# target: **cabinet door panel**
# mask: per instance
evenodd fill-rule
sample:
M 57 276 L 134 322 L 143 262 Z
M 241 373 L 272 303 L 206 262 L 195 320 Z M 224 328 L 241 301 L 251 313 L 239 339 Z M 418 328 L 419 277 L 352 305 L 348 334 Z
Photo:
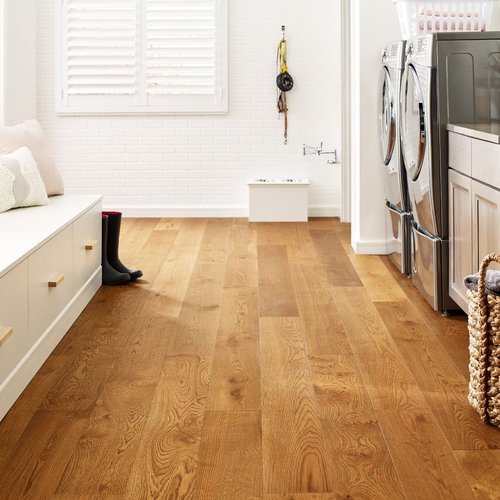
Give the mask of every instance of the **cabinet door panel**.
M 473 180 L 472 185 L 473 217 L 473 271 L 477 272 L 484 256 L 492 252 L 500 253 L 500 191 Z M 499 265 L 493 264 L 489 267 L 499 269 Z
M 21 360 L 30 347 L 28 335 L 28 268 L 27 261 L 23 261 L 0 279 L 0 385 Z
M 34 342 L 40 337 L 63 310 L 72 297 L 72 259 L 73 255 L 72 248 L 72 226 L 69 226 L 51 239 L 29 257 L 29 325 L 30 339 Z
M 450 264 L 449 281 L 450 295 L 463 310 L 467 311 L 467 305 L 466 288 L 464 284 L 464 278 L 471 273 L 473 268 L 472 259 L 472 244 L 471 197 L 472 179 L 452 170 L 449 170 L 449 206 L 450 228 Z
M 73 223 L 73 254 L 74 276 L 73 284 L 74 294 L 78 292 L 101 264 L 101 204 L 97 204 Z

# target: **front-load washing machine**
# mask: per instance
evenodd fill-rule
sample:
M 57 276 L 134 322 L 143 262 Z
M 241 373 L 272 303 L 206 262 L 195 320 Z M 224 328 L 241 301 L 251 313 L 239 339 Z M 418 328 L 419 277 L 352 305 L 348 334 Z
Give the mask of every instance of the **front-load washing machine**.
M 411 232 L 412 237 L 411 272 L 414 283 L 434 309 L 444 312 L 458 308 L 449 295 L 448 272 L 449 253 L 448 235 L 448 139 L 446 127 L 448 123 L 487 123 L 498 122 L 500 118 L 500 94 L 496 88 L 500 71 L 500 32 L 466 33 L 455 32 L 424 35 L 408 40 L 406 47 L 406 61 L 401 90 L 401 140 L 404 163 L 407 173 L 412 215 Z
M 391 259 L 400 271 L 405 274 L 410 274 L 410 208 L 406 172 L 403 166 L 400 143 L 400 115 L 399 99 L 405 56 L 405 41 L 399 41 L 388 44 L 382 53 L 382 66 L 379 90 L 379 131 L 384 177 L 386 213 L 386 238 L 388 242 L 388 253 Z

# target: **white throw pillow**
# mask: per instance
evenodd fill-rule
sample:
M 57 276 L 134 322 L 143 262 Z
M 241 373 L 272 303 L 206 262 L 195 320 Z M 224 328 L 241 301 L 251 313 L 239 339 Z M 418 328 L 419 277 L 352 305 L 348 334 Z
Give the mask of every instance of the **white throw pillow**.
M 31 152 L 27 147 L 23 147 L 7 155 L 0 156 L 0 213 L 13 208 L 45 205 L 48 204 L 48 198 L 43 181 Z
M 9 154 L 19 148 L 24 147 L 29 148 L 36 162 L 39 171 L 44 183 L 46 191 L 49 196 L 64 194 L 64 189 L 63 182 L 51 154 L 41 126 L 38 121 L 32 119 L 10 127 L 0 127 L 0 154 Z
M 15 179 L 15 175 L 8 170 L 7 168 L 0 164 L 0 213 L 8 210 L 12 208 L 15 204 L 15 198 L 13 192 L 13 187 Z

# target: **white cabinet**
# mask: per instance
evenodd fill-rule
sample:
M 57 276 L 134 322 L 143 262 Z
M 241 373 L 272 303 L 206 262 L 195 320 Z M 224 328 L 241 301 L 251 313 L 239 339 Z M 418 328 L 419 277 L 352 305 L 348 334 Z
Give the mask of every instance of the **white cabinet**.
M 28 331 L 28 266 L 26 261 L 24 261 L 0 279 L 0 385 L 17 365 L 28 351 L 29 344 Z
M 73 263 L 72 259 L 73 243 L 72 226 L 69 226 L 52 238 L 46 243 L 28 259 L 29 267 L 29 335 L 33 343 L 40 337 L 63 310 L 70 300 L 73 294 Z
M 453 170 L 449 170 L 449 207 L 450 253 L 449 264 L 450 268 L 449 275 L 449 292 L 451 297 L 463 310 L 467 310 L 466 288 L 464 284 L 464 277 L 472 273 L 472 245 L 471 236 L 473 232 L 471 214 L 471 199 L 472 179 Z
M 471 163 L 472 155 L 472 139 L 469 137 L 454 133 L 449 133 L 449 167 L 468 176 L 471 176 L 472 167 Z
M 0 215 L 0 319 L 0 421 L 91 299 L 101 285 L 102 279 L 100 260 L 101 236 L 101 196 L 65 195 L 51 198 L 48 206 L 13 210 Z
M 472 179 L 472 217 L 473 221 L 472 244 L 473 271 L 477 272 L 484 256 L 493 252 L 500 253 L 500 190 L 488 186 Z M 493 269 L 498 268 L 498 264 L 491 264 L 488 269 Z
M 484 256 L 493 252 L 500 253 L 500 145 L 476 138 L 467 137 L 456 133 L 449 133 L 449 140 L 449 181 L 449 221 L 450 237 L 449 282 L 450 296 L 466 313 L 469 308 L 463 281 L 466 276 L 477 272 Z M 490 269 L 500 268 L 497 264 L 491 264 Z
M 96 205 L 92 208 L 73 223 L 73 263 L 74 273 L 73 288 L 75 292 L 81 288 L 100 264 L 101 258 L 101 236 L 102 232 L 101 227 L 102 222 L 100 205 Z

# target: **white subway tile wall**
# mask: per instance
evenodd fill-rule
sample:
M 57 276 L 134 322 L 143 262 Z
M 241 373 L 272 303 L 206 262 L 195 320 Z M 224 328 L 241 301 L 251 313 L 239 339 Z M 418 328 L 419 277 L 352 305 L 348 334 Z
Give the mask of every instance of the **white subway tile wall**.
M 218 209 L 218 215 L 239 215 L 247 209 L 248 201 L 247 179 L 258 177 L 297 177 L 310 179 L 309 202 L 311 214 L 338 214 L 340 203 L 340 165 L 327 165 L 328 156 L 302 156 L 302 143 L 317 145 L 323 140 L 325 148 L 341 148 L 340 0 L 229 0 L 229 114 L 220 116 L 201 115 L 191 116 L 56 116 L 54 103 L 55 53 L 55 13 L 58 3 L 51 0 L 38 0 L 37 63 L 37 116 L 45 131 L 69 193 L 103 193 L 105 206 L 117 208 L 135 207 L 137 213 L 154 209 L 168 216 L 170 208 L 189 216 L 191 209 Z M 289 117 L 289 145 L 283 145 L 283 121 L 276 118 L 275 57 L 282 24 L 286 25 L 289 48 L 288 64 L 296 86 L 288 95 Z

